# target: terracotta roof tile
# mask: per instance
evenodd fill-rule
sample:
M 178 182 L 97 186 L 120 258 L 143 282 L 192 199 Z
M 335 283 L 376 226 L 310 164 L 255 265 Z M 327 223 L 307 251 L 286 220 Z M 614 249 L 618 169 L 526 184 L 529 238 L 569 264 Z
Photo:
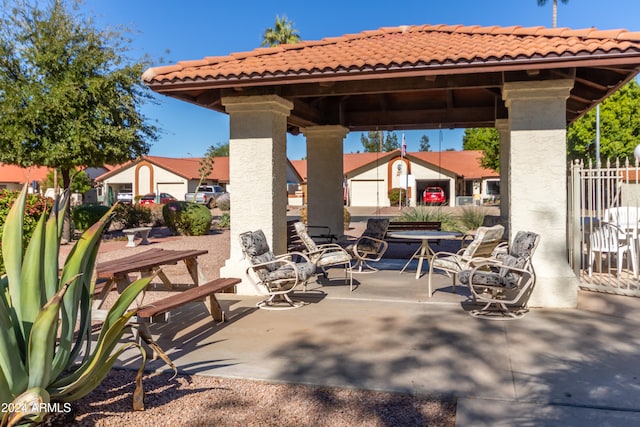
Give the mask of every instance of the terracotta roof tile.
M 0 163 L 0 183 L 6 183 L 23 184 L 34 180 L 41 182 L 45 180 L 47 174 L 49 173 L 50 169 L 46 167 L 33 166 L 24 168 L 19 166 L 8 164 Z
M 187 179 L 199 179 L 199 175 L 198 170 L 200 166 L 200 162 L 201 158 L 178 158 L 154 156 L 147 156 L 140 159 L 122 164 L 106 173 L 96 178 L 96 181 L 101 181 L 133 165 L 145 160 Z M 206 178 L 224 183 L 229 183 L 229 157 L 215 157 L 213 170 Z
M 589 55 L 598 52 L 609 52 L 622 53 L 629 50 L 636 54 L 640 51 L 640 32 L 630 32 L 623 29 L 601 30 L 593 28 L 576 30 L 567 28 L 476 26 L 448 25 L 423 25 L 384 28 L 324 39 L 230 54 L 226 56 L 211 56 L 197 61 L 182 61 L 175 65 L 152 68 L 146 71 L 143 77 L 146 82 L 151 83 L 204 79 L 222 81 L 273 76 L 301 77 L 357 70 L 373 72 L 407 68 L 442 66 L 465 66 L 510 61 L 514 59 L 551 60 L 564 56 Z
M 467 179 L 476 179 L 499 176 L 498 172 L 491 169 L 486 169 L 480 166 L 480 161 L 483 152 L 474 150 L 464 150 L 462 151 L 424 152 L 410 152 L 406 154 L 413 162 L 417 159 L 436 167 L 440 166 L 443 171 L 447 171 L 459 176 L 463 176 Z M 395 151 L 380 153 L 371 152 L 361 153 L 345 153 L 343 157 L 343 173 L 346 175 L 351 175 L 359 169 L 373 164 L 377 162 L 381 164 L 388 162 L 391 159 L 400 155 L 400 150 L 393 150 Z M 307 160 L 292 160 L 291 163 L 303 180 L 307 180 Z

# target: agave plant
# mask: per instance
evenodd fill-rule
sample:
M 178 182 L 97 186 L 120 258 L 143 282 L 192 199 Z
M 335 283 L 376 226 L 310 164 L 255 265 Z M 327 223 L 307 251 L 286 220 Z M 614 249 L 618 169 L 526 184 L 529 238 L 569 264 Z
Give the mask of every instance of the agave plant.
M 40 219 L 26 248 L 23 248 L 22 233 L 27 186 L 25 186 L 7 216 L 2 235 L 2 251 L 7 273 L 0 278 L 0 399 L 4 410 L 0 427 L 22 425 L 41 421 L 49 411 L 59 409 L 61 404 L 82 398 L 98 386 L 109 372 L 119 355 L 128 348 L 135 347 L 141 351 L 142 361 L 137 374 L 133 402 L 133 409 L 144 410 L 144 392 L 141 381 L 147 354 L 138 342 L 123 343 L 116 349 L 128 324 L 136 311 L 128 308 L 152 277 L 143 278 L 132 283 L 119 297 L 108 313 L 95 343 L 91 345 L 91 312 L 95 283 L 92 278 L 102 234 L 110 219 L 111 211 L 84 233 L 74 246 L 61 269 L 58 264 L 62 227 L 69 200 L 67 193 L 56 200 L 49 215 L 45 212 Z M 143 337 L 147 342 L 175 371 L 175 367 L 163 352 L 147 337 Z

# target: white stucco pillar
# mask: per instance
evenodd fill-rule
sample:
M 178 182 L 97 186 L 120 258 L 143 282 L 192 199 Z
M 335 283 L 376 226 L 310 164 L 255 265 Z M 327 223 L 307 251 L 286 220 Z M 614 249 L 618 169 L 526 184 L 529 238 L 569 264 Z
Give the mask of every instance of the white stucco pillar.
M 244 273 L 248 264 L 243 258 L 238 236 L 244 232 L 262 229 L 274 254 L 286 253 L 286 207 L 287 203 L 286 180 L 287 161 L 286 154 L 286 130 L 287 118 L 293 106 L 291 102 L 275 95 L 264 96 L 222 97 L 222 103 L 230 117 L 229 172 L 231 187 L 231 196 L 230 257 L 226 262 L 220 273 L 221 277 L 236 277 L 243 278 L 243 282 L 236 287 L 239 294 L 260 294 L 259 290 L 246 278 Z
M 303 132 L 306 138 L 307 146 L 307 224 L 312 225 L 320 225 L 329 226 L 333 234 L 340 236 L 344 234 L 343 207 L 343 141 L 348 132 L 348 128 L 338 125 L 331 125 L 327 126 L 315 126 L 305 128 Z
M 495 122 L 495 127 L 498 133 L 500 146 L 499 148 L 500 160 L 500 216 L 503 218 L 509 218 L 509 177 L 508 173 L 509 169 L 510 141 L 510 136 L 509 119 L 497 119 Z
M 577 303 L 578 280 L 569 266 L 567 259 L 567 170 L 566 143 L 566 100 L 573 85 L 573 79 L 531 82 L 512 82 L 503 84 L 503 96 L 509 111 L 510 138 L 509 175 L 509 219 L 511 240 L 521 229 L 541 234 L 541 241 L 533 259 L 537 280 L 529 305 L 533 307 L 575 307 Z

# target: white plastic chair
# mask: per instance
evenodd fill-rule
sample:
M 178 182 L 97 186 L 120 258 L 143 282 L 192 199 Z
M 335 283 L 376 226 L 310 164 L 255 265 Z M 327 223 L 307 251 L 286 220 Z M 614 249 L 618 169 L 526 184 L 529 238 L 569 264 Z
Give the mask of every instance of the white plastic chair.
M 594 228 L 590 235 L 589 246 L 589 265 L 588 274 L 592 277 L 594 263 L 596 262 L 596 255 L 598 255 L 598 265 L 602 266 L 601 254 L 605 253 L 610 255 L 613 254 L 617 257 L 617 272 L 619 277 L 622 273 L 624 259 L 624 255 L 629 254 L 634 277 L 638 278 L 638 262 L 636 254 L 636 248 L 635 239 L 624 230 L 617 225 L 606 222 L 600 222 L 598 226 Z

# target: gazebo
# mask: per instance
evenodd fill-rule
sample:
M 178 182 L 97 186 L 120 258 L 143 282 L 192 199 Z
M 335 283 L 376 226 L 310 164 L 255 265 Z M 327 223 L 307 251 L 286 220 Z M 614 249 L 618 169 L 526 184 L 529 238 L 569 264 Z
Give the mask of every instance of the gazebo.
M 640 69 L 640 31 L 583 29 L 426 25 L 388 28 L 320 40 L 201 59 L 148 69 L 143 76 L 144 83 L 157 92 L 230 115 L 230 180 L 232 184 L 231 253 L 221 274 L 238 277 L 244 273 L 238 235 L 247 230 L 263 229 L 275 253 L 284 252 L 286 228 L 286 132 L 306 136 L 308 169 L 308 222 L 326 224 L 335 230 L 342 228 L 342 166 L 343 140 L 349 131 L 484 127 L 496 127 L 501 140 L 501 211 L 511 231 L 530 230 L 543 235 L 534 261 L 538 282 L 529 305 L 541 307 L 575 307 L 578 282 L 567 262 L 567 188 L 566 126 L 634 77 Z M 246 281 L 239 288 L 240 293 L 257 293 Z

